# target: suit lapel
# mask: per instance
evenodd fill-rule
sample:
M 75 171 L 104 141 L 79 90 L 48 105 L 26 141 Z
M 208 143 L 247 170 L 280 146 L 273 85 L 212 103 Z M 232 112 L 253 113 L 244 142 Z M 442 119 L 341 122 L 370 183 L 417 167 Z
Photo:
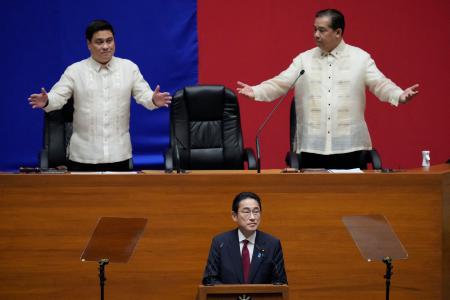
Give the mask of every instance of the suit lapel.
M 253 251 L 252 259 L 251 261 L 249 279 L 249 283 L 253 283 L 254 279 L 254 278 L 258 272 L 258 270 L 265 258 L 266 254 L 267 253 L 264 253 L 265 246 L 265 242 L 263 238 L 262 239 L 261 234 L 258 230 L 256 236 L 255 241 L 255 245 Z
M 238 281 L 238 283 L 244 283 L 243 276 L 242 260 L 240 250 L 239 239 L 237 229 L 231 232 L 231 237 L 229 245 L 228 253 L 230 254 L 230 260 L 232 263 L 235 274 Z

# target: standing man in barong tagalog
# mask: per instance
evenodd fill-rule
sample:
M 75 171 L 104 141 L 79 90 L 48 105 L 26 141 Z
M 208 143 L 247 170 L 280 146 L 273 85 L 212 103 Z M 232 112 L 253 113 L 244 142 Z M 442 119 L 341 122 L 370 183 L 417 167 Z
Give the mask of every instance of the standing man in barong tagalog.
M 115 57 L 115 37 L 112 25 L 104 20 L 94 20 L 88 26 L 85 33 L 88 48 L 91 56 L 68 67 L 60 79 L 48 93 L 42 88 L 40 94 L 32 94 L 28 100 L 32 108 L 41 108 L 48 112 L 60 109 L 66 104 L 69 98 L 74 97 L 73 131 L 68 148 L 69 158 L 69 171 L 128 171 L 132 155 L 131 139 L 129 131 L 130 119 L 130 97 L 134 98 L 136 102 L 151 110 L 160 107 L 167 107 L 171 102 L 171 97 L 169 93 L 160 91 L 159 84 L 153 91 L 143 77 L 137 65 L 129 60 Z
M 366 102 L 366 87 L 381 100 L 395 106 L 409 102 L 418 92 L 418 83 L 403 90 L 386 77 L 376 66 L 374 61 L 368 53 L 361 49 L 345 43 L 343 39 L 345 24 L 344 14 L 335 9 L 325 9 L 316 13 L 314 25 L 314 37 L 317 47 L 302 53 L 295 57 L 291 65 L 277 76 L 254 86 L 238 81 L 237 92 L 257 101 L 272 101 L 286 93 L 299 76 L 300 72 L 304 69 L 304 75 L 295 83 L 295 93 L 297 124 L 295 139 L 295 151 L 301 155 L 300 168 L 359 168 L 359 159 L 362 150 L 369 150 L 373 148 L 364 115 Z

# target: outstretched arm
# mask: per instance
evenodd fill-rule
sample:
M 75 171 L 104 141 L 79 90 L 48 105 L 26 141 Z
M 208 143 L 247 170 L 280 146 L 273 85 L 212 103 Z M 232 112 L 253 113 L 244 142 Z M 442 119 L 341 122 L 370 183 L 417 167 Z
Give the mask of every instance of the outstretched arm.
M 419 93 L 418 89 L 419 85 L 420 84 L 416 84 L 404 90 L 404 92 L 400 95 L 399 100 L 399 102 L 403 104 L 407 103 Z
M 32 94 L 28 99 L 29 103 L 32 107 L 33 109 L 38 108 L 43 108 L 47 105 L 48 101 L 48 96 L 46 91 L 45 88 L 42 87 L 41 89 L 41 93 L 37 94 Z

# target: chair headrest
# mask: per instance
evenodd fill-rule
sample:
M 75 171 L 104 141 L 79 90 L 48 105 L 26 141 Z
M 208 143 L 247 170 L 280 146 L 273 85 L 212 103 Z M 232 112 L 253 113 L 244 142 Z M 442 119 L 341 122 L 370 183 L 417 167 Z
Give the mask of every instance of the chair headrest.
M 225 87 L 216 85 L 202 85 L 198 86 L 186 87 L 184 90 L 184 95 L 189 113 L 191 121 L 206 121 L 221 120 L 223 117 L 225 98 Z

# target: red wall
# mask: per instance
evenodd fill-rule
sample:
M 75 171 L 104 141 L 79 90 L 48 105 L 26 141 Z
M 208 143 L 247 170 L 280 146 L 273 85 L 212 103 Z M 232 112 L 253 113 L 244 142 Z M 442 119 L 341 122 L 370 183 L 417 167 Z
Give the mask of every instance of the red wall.
M 450 0 L 421 1 L 417 0 L 391 0 L 365 1 L 357 0 L 335 1 L 257 0 L 198 0 L 199 62 L 199 83 L 223 84 L 235 90 L 238 79 L 252 85 L 272 77 L 286 68 L 297 54 L 315 46 L 313 40 L 313 23 L 315 11 L 325 8 L 336 8 L 343 12 L 346 18 L 345 41 L 369 52 L 375 60 L 380 70 L 404 89 L 415 83 L 420 83 L 420 94 L 410 103 L 396 108 L 380 101 L 368 92 L 366 116 L 374 147 L 380 152 L 385 167 L 396 168 L 410 168 L 419 167 L 421 162 L 421 150 L 431 150 L 431 164 L 441 163 L 450 158 L 450 107 L 449 102 L 450 74 Z M 262 133 L 261 138 L 262 168 L 280 168 L 284 166 L 284 157 L 289 145 L 289 101 L 285 101 Z M 275 103 L 258 103 L 239 95 L 245 146 L 254 148 L 256 130 Z

